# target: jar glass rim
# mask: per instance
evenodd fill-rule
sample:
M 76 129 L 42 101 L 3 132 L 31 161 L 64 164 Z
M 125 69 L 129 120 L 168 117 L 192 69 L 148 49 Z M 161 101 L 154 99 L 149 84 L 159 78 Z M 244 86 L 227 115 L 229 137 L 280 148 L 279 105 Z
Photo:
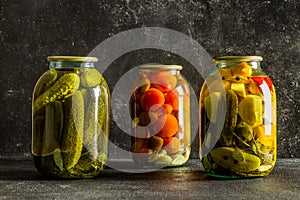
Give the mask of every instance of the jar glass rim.
M 218 57 L 214 57 L 213 60 L 215 62 L 238 62 L 238 61 L 242 62 L 246 62 L 261 61 L 263 60 L 263 57 L 261 56 L 222 56 Z
M 150 64 L 139 66 L 139 69 L 144 70 L 142 69 L 147 69 L 152 70 L 150 69 L 159 70 L 182 70 L 183 67 L 180 65 L 171 65 L 155 64 Z
M 93 57 L 77 56 L 48 56 L 47 59 L 49 61 L 53 61 L 70 62 L 97 62 L 98 60 L 98 58 L 97 57 Z

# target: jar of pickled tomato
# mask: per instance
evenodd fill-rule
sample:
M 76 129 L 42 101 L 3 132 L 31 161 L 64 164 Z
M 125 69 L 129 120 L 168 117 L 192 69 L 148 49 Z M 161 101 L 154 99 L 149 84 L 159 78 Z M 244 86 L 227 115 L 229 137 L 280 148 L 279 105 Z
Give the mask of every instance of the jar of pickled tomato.
M 200 157 L 205 170 L 207 170 L 210 176 L 222 178 L 261 177 L 269 174 L 275 166 L 276 158 L 276 94 L 274 86 L 270 78 L 261 68 L 261 62 L 263 58 L 259 56 L 226 56 L 214 58 L 217 68 L 215 71 L 208 75 L 201 90 L 200 97 Z
M 98 59 L 94 57 L 62 56 L 48 56 L 49 68 L 40 78 L 36 84 L 33 92 L 32 109 L 32 152 L 35 166 L 39 172 L 49 177 L 72 178 L 91 178 L 97 176 L 103 169 L 107 159 L 108 149 L 109 120 L 110 93 L 107 83 L 94 64 Z
M 145 65 L 139 67 L 139 74 L 133 85 L 130 101 L 130 113 L 132 122 L 131 139 L 131 150 L 135 163 L 145 166 L 154 166 L 158 167 L 171 166 L 179 166 L 184 164 L 188 161 L 190 153 L 190 91 L 188 83 L 180 73 L 182 66 L 176 65 Z

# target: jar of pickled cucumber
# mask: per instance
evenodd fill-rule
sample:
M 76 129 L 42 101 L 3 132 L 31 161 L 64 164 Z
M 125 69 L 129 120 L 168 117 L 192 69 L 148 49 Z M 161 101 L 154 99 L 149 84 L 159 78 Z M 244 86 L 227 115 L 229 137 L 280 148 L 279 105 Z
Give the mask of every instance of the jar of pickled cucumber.
M 107 159 L 109 128 L 109 117 L 110 95 L 109 89 L 107 84 L 100 72 L 96 69 L 94 64 L 98 59 L 94 57 L 56 56 L 48 56 L 49 66 L 49 70 L 44 73 L 39 79 L 33 91 L 32 110 L 32 120 L 33 124 L 32 137 L 32 152 L 35 165 L 38 171 L 45 175 L 52 177 L 73 178 L 91 178 L 98 175 L 103 169 Z
M 211 176 L 223 178 L 259 177 L 268 175 L 275 166 L 276 158 L 276 95 L 274 86 L 271 80 L 261 68 L 261 62 L 263 58 L 259 56 L 226 56 L 214 58 L 217 70 L 208 75 L 201 90 L 200 97 L 200 155 L 203 166 Z
M 158 167 L 173 166 L 179 166 L 185 164 L 188 160 L 190 153 L 190 92 L 189 87 L 185 79 L 180 73 L 182 66 L 176 65 L 145 65 L 139 67 L 139 75 L 134 84 L 132 90 L 130 102 L 130 112 L 132 121 L 131 144 L 131 150 L 135 163 L 145 166 L 154 166 Z

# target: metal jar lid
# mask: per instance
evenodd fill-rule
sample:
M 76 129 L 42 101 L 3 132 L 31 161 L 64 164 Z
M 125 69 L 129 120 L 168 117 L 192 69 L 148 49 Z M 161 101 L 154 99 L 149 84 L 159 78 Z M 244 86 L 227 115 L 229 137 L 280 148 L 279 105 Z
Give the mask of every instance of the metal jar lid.
M 70 62 L 97 62 L 98 60 L 98 58 L 96 57 L 92 57 L 76 56 L 48 56 L 47 59 L 49 61 L 53 61 Z
M 216 62 L 221 62 L 219 61 L 228 62 L 240 62 L 238 61 L 245 62 L 262 61 L 263 59 L 263 57 L 259 56 L 219 56 L 221 57 L 217 57 L 213 58 L 213 61 Z
M 148 65 L 143 65 L 139 67 L 139 69 L 144 70 L 182 70 L 183 67 L 180 65 L 169 65 L 155 64 L 152 64 Z

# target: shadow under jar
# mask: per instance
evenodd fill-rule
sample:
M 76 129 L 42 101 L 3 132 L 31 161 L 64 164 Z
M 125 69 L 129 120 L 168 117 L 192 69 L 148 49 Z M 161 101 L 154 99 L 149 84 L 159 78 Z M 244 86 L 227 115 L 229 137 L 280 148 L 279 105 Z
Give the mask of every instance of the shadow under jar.
M 130 110 L 132 122 L 131 141 L 131 150 L 135 163 L 145 166 L 154 166 L 158 167 L 173 166 L 179 166 L 184 164 L 188 161 L 190 153 L 190 92 L 188 84 L 180 73 L 182 66 L 174 65 L 146 65 L 139 67 L 139 75 L 135 81 L 132 90 L 130 102 Z
M 91 178 L 97 176 L 103 169 L 107 159 L 109 128 L 109 117 L 110 95 L 108 85 L 102 76 L 95 67 L 94 64 L 98 59 L 94 57 L 56 56 L 48 56 L 49 70 L 44 73 L 37 82 L 33 92 L 32 113 L 32 152 L 36 168 L 41 173 L 50 177 L 73 178 Z
M 275 166 L 276 158 L 276 96 L 275 89 L 270 78 L 264 73 L 260 65 L 263 58 L 259 56 L 226 56 L 214 58 L 214 61 L 218 68 L 207 77 L 200 93 L 200 156 L 203 166 L 208 172 L 210 176 L 221 178 L 235 178 L 258 177 L 265 176 L 269 174 Z

